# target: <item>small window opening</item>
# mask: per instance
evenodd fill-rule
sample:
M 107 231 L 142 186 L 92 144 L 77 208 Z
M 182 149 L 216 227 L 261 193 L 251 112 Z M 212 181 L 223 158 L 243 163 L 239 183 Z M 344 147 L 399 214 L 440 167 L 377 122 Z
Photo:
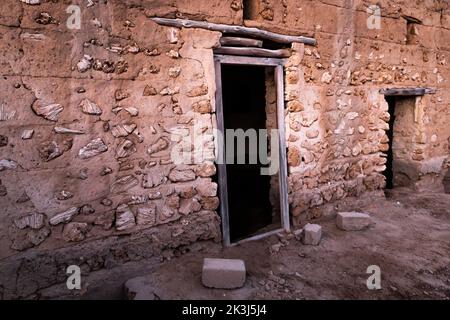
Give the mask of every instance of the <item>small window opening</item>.
M 404 16 L 404 20 L 405 19 L 407 23 L 406 32 L 406 44 L 410 45 L 414 45 L 419 43 L 420 42 L 418 25 L 422 24 L 423 23 L 419 20 L 415 18 L 407 16 Z
M 257 6 L 257 1 L 253 0 L 243 0 L 243 16 L 244 20 L 254 20 L 258 13 Z

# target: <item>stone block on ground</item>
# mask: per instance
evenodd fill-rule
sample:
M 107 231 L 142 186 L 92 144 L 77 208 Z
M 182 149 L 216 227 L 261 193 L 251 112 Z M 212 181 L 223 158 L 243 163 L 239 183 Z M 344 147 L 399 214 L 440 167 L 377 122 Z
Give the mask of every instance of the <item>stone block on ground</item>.
M 227 289 L 233 289 L 242 287 L 244 285 L 246 277 L 246 271 L 245 264 L 243 260 L 235 259 L 221 259 L 205 258 L 204 260 L 202 274 L 202 282 L 204 286 L 212 288 Z
M 316 224 L 310 224 L 308 223 L 304 228 L 302 234 L 302 240 L 303 244 L 308 245 L 318 245 L 320 242 L 322 233 L 322 229 L 320 225 Z
M 367 213 L 353 212 L 341 212 L 337 214 L 336 222 L 337 228 L 347 231 L 356 231 L 365 229 L 369 227 L 371 223 L 371 217 Z

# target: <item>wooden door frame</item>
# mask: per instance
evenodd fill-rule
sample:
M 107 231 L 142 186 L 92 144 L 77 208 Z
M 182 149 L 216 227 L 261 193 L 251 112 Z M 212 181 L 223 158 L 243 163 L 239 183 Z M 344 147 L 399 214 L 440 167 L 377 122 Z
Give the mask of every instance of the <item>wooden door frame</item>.
M 280 200 L 281 222 L 281 228 L 261 234 L 250 237 L 232 244 L 230 238 L 227 183 L 227 176 L 225 156 L 225 152 L 218 153 L 222 158 L 218 163 L 218 176 L 223 242 L 224 246 L 229 246 L 244 242 L 258 239 L 283 231 L 290 231 L 289 207 L 288 202 L 286 149 L 285 126 L 284 89 L 284 69 L 285 59 L 224 55 L 214 54 L 215 75 L 216 89 L 215 95 L 217 124 L 217 129 L 224 134 L 225 130 L 223 115 L 222 84 L 221 73 L 221 64 L 250 65 L 272 67 L 275 69 L 275 83 L 277 95 L 277 122 L 279 137 L 279 188 Z M 226 146 L 222 146 L 223 150 Z

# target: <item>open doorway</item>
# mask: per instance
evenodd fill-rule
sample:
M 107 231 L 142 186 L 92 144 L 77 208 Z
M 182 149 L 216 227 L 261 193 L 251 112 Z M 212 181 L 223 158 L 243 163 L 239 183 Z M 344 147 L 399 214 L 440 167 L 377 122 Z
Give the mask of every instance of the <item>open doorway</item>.
M 283 230 L 289 230 L 286 179 L 286 161 L 284 135 L 284 122 L 279 120 L 284 118 L 283 79 L 282 61 L 277 59 L 257 58 L 216 55 L 216 105 L 218 129 L 222 132 L 224 139 L 224 150 L 223 161 L 218 164 L 220 200 L 220 206 L 224 244 L 228 245 L 259 238 Z M 262 169 L 273 165 L 274 157 L 277 163 L 277 171 L 264 175 Z M 273 140 L 277 141 L 275 150 L 273 144 Z M 278 129 L 275 135 L 271 129 Z M 265 154 L 268 158 L 260 157 Z M 271 163 L 266 163 L 269 158 Z
M 241 130 L 249 134 L 245 140 L 245 150 L 237 150 L 237 137 L 234 142 L 233 162 L 226 164 L 230 237 L 232 243 L 253 235 L 259 230 L 267 227 L 272 224 L 272 206 L 270 201 L 271 175 L 261 175 L 261 170 L 264 166 L 258 157 L 256 163 L 250 163 L 250 153 L 256 151 L 259 155 L 259 146 L 269 141 L 260 141 L 264 137 L 250 134 L 266 128 L 267 117 L 266 108 L 265 67 L 261 66 L 241 65 L 223 65 L 222 70 L 222 92 L 224 125 L 225 129 Z M 245 163 L 238 163 L 238 153 L 245 153 Z M 228 139 L 233 138 L 225 134 L 225 145 L 230 145 Z M 272 228 L 280 228 L 279 225 Z
M 417 127 L 415 119 L 415 114 L 416 96 L 386 96 L 386 100 L 388 104 L 390 117 L 389 124 L 389 129 L 387 132 L 389 147 L 387 151 L 387 156 L 386 169 L 384 173 L 386 180 L 386 189 L 391 189 L 397 187 L 411 187 L 419 178 L 417 167 L 412 156 L 414 152 L 414 138 L 416 135 Z

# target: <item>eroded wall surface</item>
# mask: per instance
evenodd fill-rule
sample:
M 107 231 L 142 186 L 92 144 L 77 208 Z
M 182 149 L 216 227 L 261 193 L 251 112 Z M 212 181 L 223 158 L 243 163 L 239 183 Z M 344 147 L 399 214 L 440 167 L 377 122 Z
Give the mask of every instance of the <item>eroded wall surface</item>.
M 70 264 L 81 265 L 85 273 L 132 260 L 147 259 L 168 248 L 176 248 L 200 240 L 220 240 L 220 220 L 218 214 L 217 184 L 211 180 L 215 173 L 213 130 L 215 124 L 213 48 L 218 45 L 220 33 L 197 29 L 180 29 L 160 26 L 150 20 L 153 16 L 186 18 L 228 24 L 244 24 L 282 33 L 314 36 L 319 44 L 315 47 L 294 44 L 285 71 L 286 126 L 288 150 L 290 211 L 294 224 L 298 225 L 320 214 L 321 204 L 384 187 L 385 157 L 389 116 L 387 103 L 378 90 L 388 87 L 434 87 L 438 92 L 420 99 L 419 126 L 415 132 L 413 158 L 420 181 L 436 184 L 444 182 L 450 143 L 448 77 L 450 17 L 446 1 L 381 1 L 381 29 L 368 29 L 367 1 L 273 1 L 263 0 L 247 1 L 245 20 L 242 1 L 112 0 L 73 1 L 51 0 L 3 0 L 0 6 L 0 89 L 0 200 L 2 211 L 0 218 L 0 294 L 3 298 L 34 297 L 35 291 L 66 280 L 65 267 Z M 72 3 L 81 8 L 81 29 L 70 29 L 67 23 L 74 11 L 67 10 Z M 191 163 L 175 164 L 170 154 L 178 151 L 191 151 Z M 418 18 L 422 23 L 411 26 L 403 16 Z

